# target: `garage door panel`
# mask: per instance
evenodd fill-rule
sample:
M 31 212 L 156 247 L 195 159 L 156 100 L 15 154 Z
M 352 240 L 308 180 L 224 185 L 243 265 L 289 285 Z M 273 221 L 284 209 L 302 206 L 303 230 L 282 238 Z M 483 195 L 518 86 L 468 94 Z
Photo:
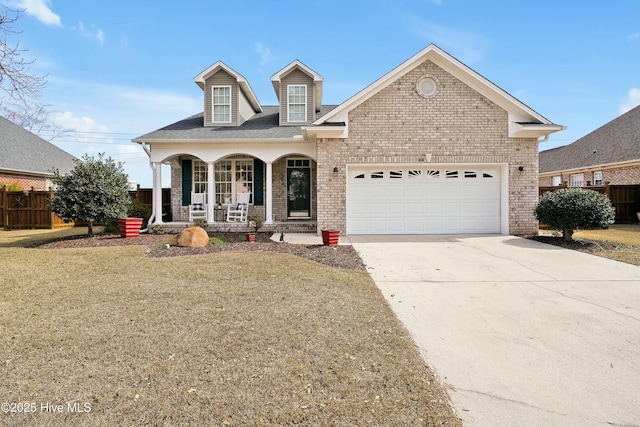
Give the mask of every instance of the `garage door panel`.
M 411 166 L 397 165 L 369 167 L 350 167 L 347 188 L 347 233 L 354 234 L 440 234 L 463 233 L 500 233 L 501 221 L 501 192 L 500 169 L 495 167 L 448 165 Z M 354 179 L 358 174 L 365 178 Z

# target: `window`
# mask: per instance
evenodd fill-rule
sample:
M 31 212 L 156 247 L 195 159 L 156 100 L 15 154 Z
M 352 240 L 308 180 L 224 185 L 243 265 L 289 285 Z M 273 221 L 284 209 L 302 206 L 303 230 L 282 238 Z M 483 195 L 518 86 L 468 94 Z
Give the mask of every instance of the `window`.
M 603 172 L 601 171 L 597 171 L 593 173 L 593 177 L 594 185 L 603 185 Z
M 217 123 L 231 123 L 231 86 L 212 86 L 212 122 Z
M 557 186 L 561 185 L 561 176 L 553 176 L 552 179 L 552 186 Z
M 569 186 L 572 187 L 580 187 L 584 186 L 584 175 L 582 174 L 571 174 L 570 177 Z
M 288 122 L 306 122 L 306 93 L 307 87 L 304 85 L 288 85 Z
M 253 159 L 242 159 L 240 160 L 222 160 L 215 163 L 214 168 L 215 194 L 215 203 L 226 204 L 230 204 L 235 202 L 236 194 L 240 192 L 249 192 L 251 195 L 250 202 L 253 203 L 253 190 L 254 184 L 253 163 Z M 193 160 L 193 186 L 194 192 L 201 193 L 207 193 L 207 185 L 208 173 L 207 164 L 199 160 Z
M 193 193 L 207 193 L 208 168 L 206 163 L 198 160 L 193 161 Z

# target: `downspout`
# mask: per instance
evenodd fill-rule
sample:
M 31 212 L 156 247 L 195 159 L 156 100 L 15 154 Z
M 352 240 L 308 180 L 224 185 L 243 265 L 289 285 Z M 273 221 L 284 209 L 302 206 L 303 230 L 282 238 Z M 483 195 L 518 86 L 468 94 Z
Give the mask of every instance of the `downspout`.
M 147 228 L 141 230 L 141 233 L 147 233 L 149 229 L 149 224 L 150 224 L 155 220 L 156 212 L 156 207 L 153 203 L 152 206 L 152 213 L 149 219 L 147 224 Z M 139 143 L 150 159 L 151 155 L 151 154 L 148 148 L 144 142 Z M 155 178 L 156 168 L 155 166 L 150 160 L 149 165 L 152 170 L 153 174 Z
M 543 136 L 543 139 L 538 139 L 537 141 L 538 143 L 542 143 L 548 141 L 549 137 L 549 134 L 547 134 Z

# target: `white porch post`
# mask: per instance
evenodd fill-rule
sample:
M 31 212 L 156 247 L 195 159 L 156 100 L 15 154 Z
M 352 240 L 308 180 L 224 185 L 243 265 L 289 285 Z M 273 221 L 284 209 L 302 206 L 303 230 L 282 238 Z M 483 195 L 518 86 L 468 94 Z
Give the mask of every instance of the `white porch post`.
M 207 162 L 208 169 L 207 180 L 207 223 L 213 223 L 215 218 L 214 217 L 215 193 L 214 167 L 214 162 Z
M 162 212 L 162 176 L 161 169 L 162 171 L 162 166 L 161 162 L 153 162 L 153 187 L 152 191 L 153 203 L 153 211 L 155 215 L 155 219 L 154 223 L 163 223 Z
M 272 183 L 272 162 L 266 162 L 266 200 L 265 224 L 273 224 L 272 205 L 272 190 L 273 192 Z

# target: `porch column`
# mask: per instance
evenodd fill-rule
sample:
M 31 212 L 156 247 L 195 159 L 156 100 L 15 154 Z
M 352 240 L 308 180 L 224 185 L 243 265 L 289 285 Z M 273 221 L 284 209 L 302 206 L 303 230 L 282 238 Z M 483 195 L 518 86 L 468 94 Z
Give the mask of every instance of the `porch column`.
M 266 162 L 266 189 L 265 200 L 266 204 L 265 209 L 265 224 L 273 224 L 272 205 L 272 190 L 273 192 L 272 183 L 272 162 Z
M 153 162 L 153 180 L 152 199 L 153 197 L 152 208 L 153 212 L 155 215 L 155 219 L 154 223 L 163 223 L 162 212 L 162 176 L 161 169 L 162 171 L 162 166 L 161 162 Z
M 214 167 L 214 162 L 207 162 L 208 169 L 207 178 L 207 223 L 213 223 L 215 218 L 214 217 L 215 193 Z

